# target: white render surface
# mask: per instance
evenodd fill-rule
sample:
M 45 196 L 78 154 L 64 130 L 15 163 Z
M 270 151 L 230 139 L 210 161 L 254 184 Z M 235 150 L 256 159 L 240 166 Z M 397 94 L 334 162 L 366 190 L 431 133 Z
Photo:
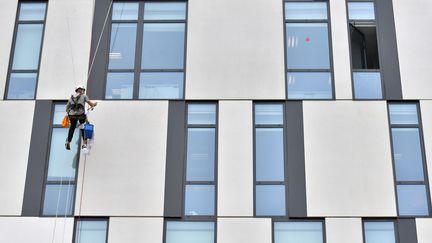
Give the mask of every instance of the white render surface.
M 75 214 L 79 214 L 80 207 L 81 187 L 83 180 L 83 172 L 85 166 L 85 174 L 83 190 L 81 215 L 124 216 L 163 216 L 164 200 L 166 149 L 168 108 L 168 101 L 100 101 L 96 109 L 89 115 L 89 119 L 95 126 L 95 132 L 94 145 L 86 160 L 82 153 L 80 158 L 79 185 L 76 199 Z
M 0 119 L 1 136 L 0 143 L 0 216 L 17 216 L 21 215 L 24 193 L 31 136 L 32 131 L 33 117 L 35 101 L 22 101 L 18 102 L 10 101 L 0 101 L 0 112 L 2 119 Z
M 187 40 L 186 90 L 185 95 L 186 99 L 284 99 L 285 95 L 283 10 L 281 1 L 275 0 L 251 0 L 247 1 L 241 0 L 189 0 L 188 5 L 188 27 Z
M 18 4 L 18 0 L 0 0 L 0 14 L 2 22 L 1 34 L 0 41 L 0 100 L 4 99 L 5 88 L 7 80 L 7 76 L 10 56 L 12 50 L 12 46 L 14 31 L 17 10 Z
M 256 243 L 272 243 L 272 223 L 270 218 L 219 218 L 217 221 L 217 243 L 237 243 L 241 242 Z
M 326 242 L 331 243 L 344 243 L 348 242 L 353 243 L 363 243 L 362 222 L 361 218 L 326 218 L 325 221 L 326 227 L 325 225 L 326 231 Z
M 432 99 L 432 77 L 431 73 L 432 61 L 432 46 L 430 43 L 432 36 L 432 28 L 429 27 L 432 20 L 432 16 L 431 12 L 432 6 L 432 2 L 427 0 L 393 0 L 393 4 L 398 50 L 401 78 L 403 97 L 405 99 Z
M 81 84 L 86 85 L 89 62 L 93 14 L 93 1 L 83 0 L 50 0 L 48 6 L 48 10 L 46 22 L 45 35 L 43 45 L 39 81 L 37 91 L 37 99 L 68 99 L 73 92 L 73 87 Z
M 108 243 L 134 243 L 138 242 L 153 243 L 163 243 L 163 229 L 164 223 L 163 218 L 127 218 L 111 217 L 109 223 L 109 233 Z
M 429 182 L 429 188 L 432 188 L 432 101 L 430 100 L 421 100 L 420 103 L 423 133 L 424 143 L 424 147 L 426 155 L 426 159 L 427 167 Z
M 327 216 L 396 216 L 396 211 L 390 142 L 386 103 L 385 101 L 307 101 L 303 103 L 304 125 L 305 159 L 307 206 L 308 216 L 314 217 Z
M 416 222 L 417 236 L 418 243 L 428 243 L 432 242 L 432 219 L 428 218 L 416 218 Z
M 219 216 L 253 216 L 253 137 L 252 133 L 253 129 L 252 118 L 252 101 L 219 101 L 219 110 L 218 161 L 218 209 L 217 211 Z
M 72 242 L 74 222 L 74 218 L 45 218 L 23 217 L 0 217 L 0 243 L 27 243 L 31 242 L 38 243 L 55 243 Z

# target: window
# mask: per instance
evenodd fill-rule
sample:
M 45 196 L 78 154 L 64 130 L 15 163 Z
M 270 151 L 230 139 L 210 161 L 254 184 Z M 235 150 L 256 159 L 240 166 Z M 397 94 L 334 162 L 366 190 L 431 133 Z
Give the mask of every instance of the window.
M 35 98 L 38 75 L 44 28 L 45 18 L 47 6 L 47 2 L 20 2 L 19 8 L 13 46 L 13 50 L 9 67 L 9 72 L 5 98 L 8 99 L 33 99 Z
M 324 243 L 323 225 L 323 221 L 294 221 L 290 222 L 274 222 L 274 243 Z
M 333 96 L 333 91 L 329 43 L 327 2 L 293 2 L 287 1 L 285 4 L 285 25 L 286 35 L 285 39 L 286 53 L 287 85 L 287 89 L 288 99 L 331 99 Z
M 419 113 L 419 108 L 417 103 L 389 103 L 389 113 L 393 156 L 396 186 L 396 190 L 398 210 L 399 216 L 426 216 L 430 214 L 430 209 L 428 181 L 427 177 L 421 125 Z
M 374 5 L 373 1 L 356 2 L 348 2 L 348 12 L 351 49 L 351 61 L 353 72 L 353 79 L 354 95 L 355 99 L 382 99 L 383 95 L 380 68 L 378 46 L 376 25 Z
M 285 164 L 284 143 L 284 108 L 283 104 L 266 104 L 255 104 L 254 108 L 255 138 L 255 152 L 254 156 L 255 164 L 255 216 L 286 216 L 286 199 L 284 164 Z
M 75 223 L 75 227 L 74 242 L 77 243 L 106 243 L 107 239 L 108 219 L 103 219 L 91 218 L 89 219 L 86 218 L 82 219 L 77 219 Z
M 166 230 L 165 239 L 165 243 L 215 243 L 215 222 L 197 221 L 166 221 L 165 226 L 165 232 Z
M 112 18 L 108 70 L 106 85 L 106 99 L 183 99 L 184 73 L 185 45 L 186 13 L 186 2 L 141 2 L 114 2 L 112 9 Z
M 364 242 L 367 243 L 396 243 L 396 241 L 395 223 L 391 221 L 365 221 L 364 223 L 363 221 L 364 237 Z
M 65 104 L 55 104 L 52 123 L 51 138 L 48 161 L 48 165 L 46 174 L 45 183 L 43 203 L 42 215 L 47 216 L 59 216 L 57 215 L 69 216 L 73 214 L 73 207 L 75 199 L 76 180 L 79 157 L 79 146 L 80 136 L 78 130 L 75 131 L 73 139 L 71 143 L 71 150 L 66 150 L 64 147 L 65 140 L 69 129 L 61 127 L 61 121 L 65 114 Z
M 187 216 L 214 216 L 216 207 L 215 199 L 216 189 L 216 149 L 217 105 L 212 103 L 206 104 L 197 104 L 188 104 L 187 129 L 187 145 L 185 183 L 185 205 L 184 214 Z

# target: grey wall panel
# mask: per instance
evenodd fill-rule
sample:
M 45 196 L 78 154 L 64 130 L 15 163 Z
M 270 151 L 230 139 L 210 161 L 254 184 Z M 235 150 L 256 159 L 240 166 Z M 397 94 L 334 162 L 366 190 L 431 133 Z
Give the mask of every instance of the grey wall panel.
M 185 117 L 186 113 L 186 106 L 185 102 L 179 101 L 169 101 L 168 122 L 168 135 L 167 140 L 166 163 L 165 190 L 164 215 L 166 217 L 181 217 L 183 214 L 183 175 L 185 163 L 185 151 L 186 147 L 185 143 L 186 133 L 186 121 Z
M 363 238 L 362 226 L 362 222 L 361 218 L 325 218 L 326 236 L 326 242 L 331 243 L 364 243 Z
M 426 155 L 426 159 L 427 169 L 429 181 L 429 188 L 432 188 L 432 121 L 432 101 L 430 100 L 421 100 L 420 103 L 421 114 L 422 122 L 423 134 L 425 151 Z M 432 197 L 431 200 L 432 202 Z
M 163 232 L 164 222 L 163 218 L 131 218 L 111 217 L 109 222 L 108 243 L 131 243 L 135 242 L 156 243 L 163 243 Z
M 40 216 L 41 204 L 47 159 L 48 146 L 50 137 L 50 129 L 52 109 L 52 101 L 42 101 L 40 100 L 36 102 L 34 113 L 33 124 L 31 138 L 30 151 L 29 153 L 24 195 L 22 211 L 22 216 Z
M 430 218 L 418 218 L 414 221 L 416 221 L 416 226 L 418 243 L 428 243 L 432 242 L 432 219 Z
M 26 178 L 27 163 L 29 156 L 30 143 L 32 132 L 32 125 L 35 101 L 22 101 L 18 102 L 8 101 L 0 101 L 0 112 L 1 116 L 0 123 L 1 134 L 0 147 L 0 216 L 21 216 Z
M 417 243 L 417 237 L 416 222 L 414 218 L 405 218 L 403 219 L 398 219 L 397 222 L 399 240 L 398 243 Z
M 256 243 L 272 243 L 272 222 L 270 218 L 219 218 L 217 222 L 217 243 L 237 243 L 241 242 Z

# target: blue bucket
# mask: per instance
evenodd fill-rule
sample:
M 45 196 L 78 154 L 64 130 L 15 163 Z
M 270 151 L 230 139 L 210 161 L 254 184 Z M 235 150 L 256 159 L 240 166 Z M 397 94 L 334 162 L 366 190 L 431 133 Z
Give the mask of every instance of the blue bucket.
M 85 139 L 92 139 L 93 137 L 94 129 L 94 125 L 92 124 L 85 124 L 84 129 L 84 133 Z

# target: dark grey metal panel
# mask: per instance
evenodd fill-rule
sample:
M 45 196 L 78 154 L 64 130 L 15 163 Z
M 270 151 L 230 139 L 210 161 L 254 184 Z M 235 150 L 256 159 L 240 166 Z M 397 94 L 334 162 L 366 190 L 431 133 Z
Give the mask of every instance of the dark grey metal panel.
M 388 100 L 398 100 L 402 99 L 402 92 L 400 72 L 398 56 L 396 33 L 392 0 L 376 0 L 375 2 L 378 28 L 379 50 L 381 68 L 383 81 L 385 88 L 385 98 Z
M 286 173 L 288 184 L 288 213 L 289 217 L 307 217 L 306 190 L 305 167 L 304 144 L 303 121 L 303 109 L 301 101 L 286 101 L 286 144 L 287 160 Z
M 35 107 L 32 131 L 29 155 L 26 178 L 24 196 L 22 212 L 22 216 L 39 216 L 41 207 L 42 198 L 46 165 L 50 131 L 52 105 L 52 101 L 44 100 L 37 100 Z
M 89 80 L 87 86 L 87 90 L 88 94 L 91 99 L 104 99 L 105 95 L 105 80 L 107 69 L 108 56 L 109 42 L 109 32 L 111 27 L 109 24 L 110 22 L 108 18 L 106 25 L 104 29 L 103 28 L 107 14 L 109 14 L 110 4 L 110 0 L 96 0 L 95 5 L 92 34 L 91 49 L 89 60 L 89 70 L 94 57 L 94 63 L 91 71 L 89 76 Z M 97 50 L 97 47 L 100 37 L 100 42 L 99 47 Z M 102 29 L 103 31 L 101 36 Z
M 398 219 L 397 221 L 398 229 L 398 233 L 399 239 L 398 243 L 417 243 L 417 241 L 416 222 L 414 218 L 408 218 L 404 219 Z
M 182 217 L 183 212 L 183 176 L 185 152 L 185 138 L 186 134 L 185 123 L 185 118 L 186 104 L 182 101 L 169 101 L 168 128 L 167 144 L 166 165 L 165 190 L 164 215 L 166 217 Z

